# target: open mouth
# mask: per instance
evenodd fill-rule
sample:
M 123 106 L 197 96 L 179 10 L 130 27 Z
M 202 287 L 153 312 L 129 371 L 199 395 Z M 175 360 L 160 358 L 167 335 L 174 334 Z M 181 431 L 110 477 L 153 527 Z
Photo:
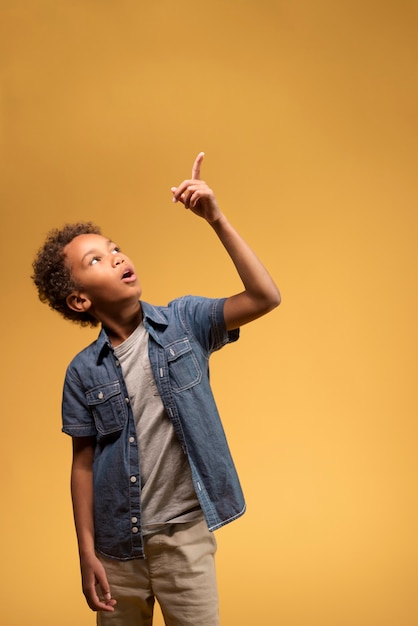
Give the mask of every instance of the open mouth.
M 133 271 L 133 270 L 130 269 L 126 269 L 122 275 L 122 280 L 126 282 L 132 282 L 132 281 L 136 280 L 136 276 Z

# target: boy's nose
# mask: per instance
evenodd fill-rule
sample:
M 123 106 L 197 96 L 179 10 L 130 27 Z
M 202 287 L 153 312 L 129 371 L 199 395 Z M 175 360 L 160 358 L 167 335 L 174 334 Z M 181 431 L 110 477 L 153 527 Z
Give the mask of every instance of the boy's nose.
M 113 265 L 116 266 L 124 262 L 124 260 L 122 256 L 120 255 L 115 255 L 112 257 L 113 261 Z

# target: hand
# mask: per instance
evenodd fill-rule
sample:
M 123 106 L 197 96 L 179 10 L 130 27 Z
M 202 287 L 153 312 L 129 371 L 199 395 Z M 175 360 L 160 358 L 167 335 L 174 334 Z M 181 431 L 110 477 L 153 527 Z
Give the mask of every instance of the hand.
M 217 221 L 222 215 L 213 192 L 205 182 L 200 179 L 200 168 L 204 157 L 204 153 L 200 151 L 194 162 L 192 169 L 192 175 L 191 179 L 185 180 L 177 187 L 172 187 L 171 190 L 173 194 L 173 202 L 181 202 L 185 208 L 190 210 L 197 215 L 205 219 L 210 223 Z
M 94 554 L 90 557 L 81 559 L 81 568 L 83 592 L 90 608 L 94 611 L 102 611 L 113 612 L 116 600 L 111 597 L 110 588 L 104 567 L 98 558 Z M 100 598 L 97 592 L 97 587 L 99 587 L 103 599 Z

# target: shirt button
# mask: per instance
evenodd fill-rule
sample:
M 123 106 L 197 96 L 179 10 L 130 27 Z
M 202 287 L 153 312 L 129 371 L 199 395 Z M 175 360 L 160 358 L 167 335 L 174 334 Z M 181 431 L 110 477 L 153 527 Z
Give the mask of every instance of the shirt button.
M 125 401 L 128 405 L 130 401 L 128 397 L 126 397 L 125 400 Z
M 137 534 L 139 531 L 138 527 L 133 527 L 132 529 L 132 533 L 135 534 Z
M 116 359 L 115 364 L 118 368 L 120 366 L 120 362 L 117 360 Z
M 134 476 L 131 476 L 130 480 L 133 484 L 134 483 L 137 481 L 137 478 Z
M 137 517 L 132 517 L 131 520 L 132 523 L 135 524 L 136 524 L 138 520 Z
M 135 439 L 132 435 L 129 439 L 130 444 L 131 443 L 134 443 L 135 441 Z

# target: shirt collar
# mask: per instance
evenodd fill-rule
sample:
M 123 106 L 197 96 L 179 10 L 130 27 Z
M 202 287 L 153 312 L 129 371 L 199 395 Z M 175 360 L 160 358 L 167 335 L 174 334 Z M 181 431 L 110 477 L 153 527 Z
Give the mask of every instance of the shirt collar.
M 168 325 L 166 317 L 161 312 L 159 307 L 156 307 L 148 303 L 141 301 L 141 305 L 143 316 L 143 321 L 146 328 L 149 325 L 154 326 L 156 325 L 161 326 L 166 326 Z M 98 364 L 108 352 L 113 350 L 111 343 L 104 328 L 102 327 L 94 346 L 96 361 Z

